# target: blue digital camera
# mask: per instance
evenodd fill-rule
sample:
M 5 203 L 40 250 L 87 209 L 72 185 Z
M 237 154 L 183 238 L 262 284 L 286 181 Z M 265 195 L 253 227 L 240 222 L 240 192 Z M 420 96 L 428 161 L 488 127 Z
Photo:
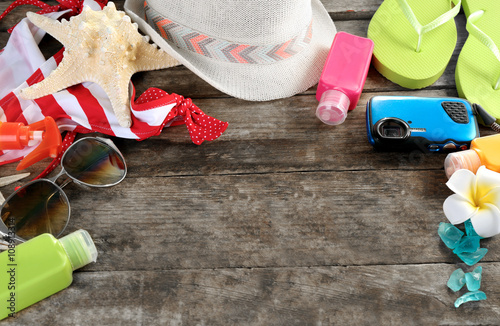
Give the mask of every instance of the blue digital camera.
M 457 98 L 437 98 L 394 96 L 375 96 L 368 101 L 366 112 L 367 133 L 369 141 L 375 148 L 385 150 L 419 150 L 432 152 L 462 150 L 469 148 L 470 142 L 480 135 L 474 108 L 468 101 Z

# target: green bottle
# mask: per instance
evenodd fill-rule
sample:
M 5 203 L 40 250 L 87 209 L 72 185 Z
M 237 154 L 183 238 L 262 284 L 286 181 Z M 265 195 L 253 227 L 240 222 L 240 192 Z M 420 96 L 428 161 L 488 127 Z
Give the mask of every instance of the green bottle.
M 53 294 L 69 286 L 73 279 L 73 271 L 86 265 L 91 262 L 95 262 L 97 257 L 97 250 L 88 232 L 84 230 L 78 230 L 58 240 L 50 234 L 43 234 L 16 246 L 12 246 L 0 254 L 0 319 L 3 319 Z

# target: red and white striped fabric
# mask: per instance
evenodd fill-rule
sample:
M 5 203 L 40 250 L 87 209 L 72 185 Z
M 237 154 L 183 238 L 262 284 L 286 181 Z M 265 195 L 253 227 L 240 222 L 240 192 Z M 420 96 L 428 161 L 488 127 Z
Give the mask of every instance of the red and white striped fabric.
M 121 127 L 114 114 L 109 99 L 101 87 L 94 83 L 88 82 L 70 87 L 57 93 L 34 100 L 24 100 L 19 95 L 20 90 L 42 80 L 54 70 L 63 58 L 63 49 L 46 61 L 37 45 L 46 33 L 25 18 L 14 28 L 7 44 L 0 54 L 0 122 L 19 122 L 30 124 L 41 120 L 46 116 L 53 116 L 61 132 L 65 131 L 83 133 L 98 132 L 117 137 L 142 140 L 160 133 L 163 127 L 185 123 L 195 144 L 200 144 L 205 140 L 214 140 L 224 132 L 228 124 L 206 115 L 188 99 L 176 94 L 168 94 L 161 89 L 150 88 L 135 101 L 131 101 L 132 124 L 130 128 Z M 22 150 L 0 151 L 0 165 L 21 159 L 36 146 Z M 67 11 L 47 13 L 49 17 L 56 19 L 67 13 Z M 99 3 L 89 0 L 85 0 L 85 4 L 90 4 L 94 10 L 103 6 Z M 132 99 L 135 99 L 135 91 L 131 82 Z

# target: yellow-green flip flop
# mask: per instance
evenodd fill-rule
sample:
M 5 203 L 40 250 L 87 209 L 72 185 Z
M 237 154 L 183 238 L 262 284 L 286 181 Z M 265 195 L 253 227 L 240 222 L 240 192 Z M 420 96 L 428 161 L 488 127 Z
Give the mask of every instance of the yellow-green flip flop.
M 500 45 L 500 1 L 488 0 L 464 0 L 463 8 L 467 18 L 467 28 L 469 35 L 460 53 L 457 63 L 455 74 L 456 84 L 459 96 L 467 99 L 472 102 L 479 104 L 500 122 L 500 52 L 498 48 Z
M 368 37 L 374 41 L 373 62 L 374 67 L 386 78 L 406 88 L 417 89 L 431 85 L 442 75 L 450 59 L 456 45 L 457 37 L 457 32 L 454 18 L 460 10 L 461 0 L 384 0 L 372 18 L 368 30 Z

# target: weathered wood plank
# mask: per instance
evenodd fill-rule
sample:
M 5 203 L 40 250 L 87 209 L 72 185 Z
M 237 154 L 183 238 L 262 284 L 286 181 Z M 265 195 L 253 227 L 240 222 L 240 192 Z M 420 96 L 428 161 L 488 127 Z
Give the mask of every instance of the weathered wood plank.
M 349 113 L 345 123 L 336 127 L 324 125 L 313 115 L 318 101 L 311 95 L 260 103 L 251 102 L 229 98 L 221 99 L 199 99 L 194 102 L 208 114 L 230 123 L 229 127 L 219 139 L 197 146 L 192 143 L 185 126 L 165 128 L 161 134 L 141 142 L 115 138 L 115 142 L 124 154 L 130 168 L 129 177 L 146 176 L 200 175 L 219 174 L 252 173 L 375 170 L 379 169 L 388 170 L 418 170 L 425 169 L 442 170 L 445 154 L 423 153 L 418 151 L 406 152 L 380 152 L 373 149 L 367 140 L 365 111 L 366 103 L 371 97 L 380 93 L 363 93 L 357 108 Z M 426 96 L 456 96 L 456 90 L 423 90 L 415 91 L 383 93 L 384 94 Z M 15 174 L 15 163 L 1 168 L 0 175 Z M 48 163 L 47 159 L 27 170 L 38 174 Z M 482 126 L 481 135 L 487 135 L 493 132 Z
M 483 282 L 481 288 L 488 296 L 487 300 L 465 304 L 457 309 L 452 304 L 465 290 L 455 293 L 446 287 L 447 278 L 457 266 L 445 264 L 422 265 L 301 268 L 232 269 L 212 270 L 151 271 L 148 265 L 143 266 L 144 270 L 132 272 L 77 273 L 71 287 L 20 312 L 15 319 L 11 318 L 4 321 L 5 325 L 32 325 L 35 320 L 37 324 L 52 325 L 277 325 L 422 325 L 447 324 L 473 325 L 498 324 L 500 299 L 495 285 L 500 277 L 500 263 L 484 263 Z
M 384 0 L 358 0 L 348 1 L 326 0 L 321 0 L 325 8 L 330 14 L 333 20 L 340 19 L 367 19 L 371 18 L 382 2 Z
M 88 270 L 108 271 L 151 269 L 175 269 L 306 266 L 398 264 L 452 263 L 460 260 L 440 241 L 437 232 L 438 223 L 447 221 L 442 212 L 442 203 L 452 192 L 445 187 L 446 178 L 442 171 L 378 171 L 254 174 L 198 177 L 142 177 L 126 178 L 120 185 L 106 189 L 85 190 L 73 185 L 65 187 L 72 206 L 72 214 L 67 233 L 83 227 L 95 238 L 100 256 L 98 263 L 84 268 Z M 500 238 L 482 241 L 490 251 L 483 261 L 498 261 L 500 253 Z
M 0 31 L 3 35 L 11 27 L 15 25 L 22 19 L 26 17 L 26 13 L 29 11 L 37 12 L 35 11 L 41 10 L 37 7 L 32 5 L 24 5 L 16 8 L 4 17 L 0 22 Z M 0 3 L 0 14 L 4 12 L 8 8 L 10 4 L 14 2 L 9 0 L 2 0 Z M 3 37 L 0 40 L 0 48 L 4 46 Z
M 314 112 L 317 102 L 313 96 L 300 97 L 259 104 L 231 99 L 226 101 L 220 100 L 196 101 L 207 113 L 226 121 L 230 122 L 228 129 L 219 139 L 211 143 L 205 143 L 198 147 L 190 144 L 190 140 L 184 126 L 167 129 L 159 136 L 140 143 L 118 141 L 132 166 L 137 166 L 139 174 L 178 174 L 182 175 L 205 174 L 247 173 L 338 170 L 393 169 L 420 169 L 425 168 L 442 169 L 444 154 L 422 154 L 418 152 L 404 153 L 384 153 L 375 151 L 368 142 L 366 134 L 365 103 L 373 94 L 364 94 L 360 106 L 349 114 L 347 122 L 340 126 L 334 127 L 324 125 L 315 117 Z M 419 93 L 433 96 L 449 94 L 454 92 L 424 92 Z M 146 167 L 143 163 L 145 156 L 148 162 Z M 153 148 L 158 150 L 151 154 Z M 187 160 L 191 163 L 183 164 Z

